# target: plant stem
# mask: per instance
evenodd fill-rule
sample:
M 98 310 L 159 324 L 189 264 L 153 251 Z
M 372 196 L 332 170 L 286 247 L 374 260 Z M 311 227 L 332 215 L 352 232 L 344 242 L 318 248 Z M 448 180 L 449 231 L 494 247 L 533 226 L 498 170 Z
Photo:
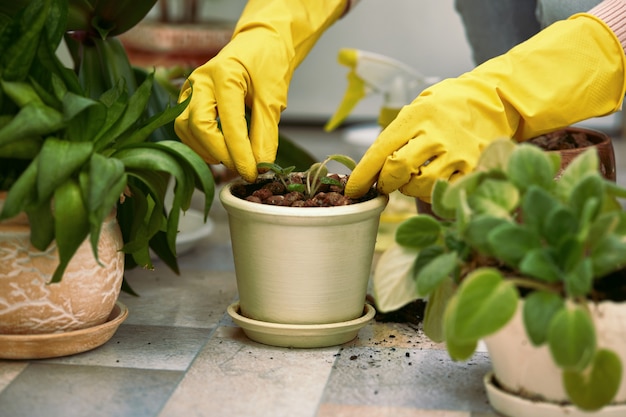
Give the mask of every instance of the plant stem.
M 507 278 L 507 282 L 508 281 L 512 282 L 515 286 L 530 289 L 559 293 L 561 292 L 560 288 L 553 285 L 543 283 L 533 280 L 520 277 L 516 277 L 514 278 Z

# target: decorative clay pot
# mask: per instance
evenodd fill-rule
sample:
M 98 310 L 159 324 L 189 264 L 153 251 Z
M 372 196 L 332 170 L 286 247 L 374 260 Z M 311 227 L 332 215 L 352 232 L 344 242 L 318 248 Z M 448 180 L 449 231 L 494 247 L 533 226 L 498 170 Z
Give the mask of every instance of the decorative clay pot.
M 225 185 L 220 194 L 220 199 L 228 214 L 239 296 L 238 306 L 229 311 L 251 339 L 273 345 L 299 347 L 315 347 L 340 344 L 354 338 L 358 329 L 373 317 L 374 309 L 365 303 L 380 216 L 388 200 L 386 195 L 365 202 L 337 207 L 281 207 L 249 202 L 233 195 L 231 191 L 232 183 Z M 315 339 L 321 333 L 335 332 L 337 337 Z M 289 328 L 304 337 L 290 337 Z
M 534 347 L 526 335 L 522 317 L 523 302 L 521 302 L 517 312 L 511 321 L 502 329 L 493 335 L 484 339 L 493 366 L 493 374 L 485 378 L 485 383 L 490 402 L 496 410 L 509 417 L 536 416 L 609 416 L 626 415 L 626 373 L 622 373 L 622 382 L 614 400 L 615 405 L 609 405 L 594 413 L 584 412 L 571 405 L 563 387 L 561 377 L 562 371 L 554 364 L 548 346 Z M 622 363 L 626 363 L 626 303 L 618 303 L 606 301 L 596 304 L 590 304 L 591 312 L 596 328 L 598 346 L 613 350 L 620 358 Z
M 50 279 L 59 262 L 55 243 L 44 251 L 39 251 L 30 244 L 30 227 L 26 216 L 22 214 L 11 219 L 0 222 L 0 335 L 48 334 L 53 333 L 69 332 L 101 325 L 108 319 L 115 306 L 120 292 L 124 270 L 123 239 L 115 215 L 109 216 L 103 225 L 98 246 L 99 263 L 95 260 L 89 240 L 84 241 L 70 262 L 60 283 L 50 284 Z M 0 192 L 0 209 L 6 194 Z
M 583 137 L 585 141 L 592 143 L 598 153 L 600 164 L 599 169 L 602 175 L 607 179 L 611 181 L 616 181 L 616 167 L 614 149 L 611 137 L 602 132 L 585 128 L 573 127 L 569 127 L 564 129 L 549 133 L 541 137 L 530 139 L 536 142 L 541 138 L 545 137 L 549 138 L 569 135 L 572 139 L 570 143 L 574 143 L 574 139 L 578 137 Z M 551 150 L 547 150 L 553 152 L 558 152 L 561 156 L 561 169 L 557 177 L 558 179 L 562 172 L 571 162 L 575 158 L 582 152 L 588 149 L 588 147 L 575 147 L 567 149 Z

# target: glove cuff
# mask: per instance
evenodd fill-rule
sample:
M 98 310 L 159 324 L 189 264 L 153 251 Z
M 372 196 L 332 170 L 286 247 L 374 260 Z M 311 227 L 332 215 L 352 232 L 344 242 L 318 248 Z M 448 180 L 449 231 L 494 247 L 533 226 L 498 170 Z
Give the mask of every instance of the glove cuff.
M 595 7 L 591 9 L 588 13 L 597 17 L 607 24 L 607 25 L 613 32 L 619 40 L 625 52 L 626 50 L 626 1 L 622 0 L 606 0 Z
M 349 5 L 349 0 L 320 0 L 308 1 L 276 0 L 272 1 L 262 0 L 249 0 L 244 9 L 235 28 L 233 38 L 244 32 L 261 28 L 275 32 L 285 45 L 291 57 L 292 69 L 298 66 L 327 28 L 340 18 L 346 11 Z

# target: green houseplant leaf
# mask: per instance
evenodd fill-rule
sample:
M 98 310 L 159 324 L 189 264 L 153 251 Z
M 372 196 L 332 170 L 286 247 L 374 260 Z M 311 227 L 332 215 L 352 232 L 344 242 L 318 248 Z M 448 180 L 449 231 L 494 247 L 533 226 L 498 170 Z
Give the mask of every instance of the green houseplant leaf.
M 445 253 L 432 259 L 423 269 L 421 269 L 416 279 L 417 283 L 417 287 L 419 294 L 429 294 L 435 290 L 443 281 L 447 279 L 458 266 L 458 257 L 456 252 L 452 252 L 448 253 Z
M 537 248 L 541 248 L 542 244 L 539 235 L 532 231 L 516 223 L 505 223 L 490 232 L 488 238 L 493 251 L 494 255 L 500 259 L 505 263 L 512 265 L 518 264 L 524 257 L 528 253 Z
M 397 227 L 395 239 L 401 245 L 412 248 L 418 249 L 426 247 L 436 242 L 441 236 L 442 230 L 437 221 L 430 216 L 424 215 L 419 215 L 408 219 Z
M 563 384 L 569 396 L 574 404 L 583 410 L 592 411 L 598 410 L 613 400 L 621 384 L 622 366 L 620 359 L 614 352 L 604 349 L 598 349 L 588 370 L 581 372 L 573 370 L 567 370 L 563 372 Z
M 593 149 L 589 149 L 573 160 L 563 172 L 556 185 L 557 187 L 557 194 L 561 196 L 562 199 L 567 200 L 572 193 L 577 184 L 587 175 L 597 173 L 599 164 L 597 152 Z
M 417 290 L 417 286 L 412 271 L 415 260 L 415 250 L 401 246 L 394 242 L 390 246 L 388 250 L 383 253 L 377 263 L 372 281 L 372 291 L 373 295 L 376 300 L 376 307 L 378 311 L 384 312 L 393 311 L 402 307 L 418 298 L 420 295 Z
M 77 249 L 87 237 L 89 230 L 88 214 L 83 200 L 79 184 L 71 179 L 69 179 L 55 189 L 54 195 L 55 225 L 55 235 L 60 264 L 53 275 L 51 283 L 59 282 L 66 267 L 69 263 Z
M 423 331 L 433 341 L 440 343 L 445 341 L 444 317 L 450 300 L 455 293 L 456 285 L 451 279 L 445 279 L 430 295 L 426 307 L 425 316 L 423 320 Z M 465 353 L 465 349 L 469 346 L 459 346 L 457 353 L 454 354 L 454 357 L 467 357 L 468 353 Z M 474 349 L 477 347 L 471 343 L 469 345 Z M 455 345 L 448 345 L 454 347 Z M 474 351 L 472 350 L 469 355 Z
M 113 211 L 112 207 L 116 206 L 126 186 L 127 178 L 123 163 L 118 160 L 105 158 L 99 154 L 95 154 L 90 158 L 89 170 L 81 173 L 79 180 L 82 194 L 86 197 L 85 204 L 88 211 L 88 216 L 90 227 L 90 237 L 95 259 L 99 259 L 97 250 L 101 225 L 105 220 Z
M 49 138 L 41 148 L 37 174 L 37 189 L 38 201 L 42 202 L 50 197 L 57 187 L 66 181 L 76 170 L 84 165 L 89 159 L 93 151 L 93 145 L 89 142 L 71 142 Z
M 51 281 L 58 282 L 77 247 L 88 237 L 97 260 L 97 245 L 103 221 L 116 212 L 126 247 L 132 249 L 132 256 L 127 256 L 127 268 L 139 264 L 151 266 L 149 246 L 160 246 L 155 252 L 176 272 L 175 242 L 181 210 L 189 208 L 192 194 L 197 188 L 205 194 L 203 213 L 206 221 L 214 192 L 211 171 L 201 158 L 174 136 L 162 137 L 159 143 L 151 143 L 153 130 L 170 125 L 187 103 L 147 108 L 155 102 L 154 74 L 134 71 L 118 38 L 101 36 L 117 33 L 119 29 L 139 20 L 138 9 L 147 12 L 144 1 L 141 7 L 132 6 L 133 13 L 107 10 L 114 2 L 100 1 L 98 7 L 59 0 L 31 0 L 22 4 L 26 7 L 2 7 L 7 13 L 0 16 L 0 84 L 0 183 L 9 189 L 0 217 L 5 220 L 25 211 L 32 226 L 31 241 L 38 249 L 44 249 L 56 240 L 61 261 Z M 67 68 L 55 53 L 62 38 L 66 41 L 74 62 L 74 68 Z M 176 179 L 175 195 L 169 212 L 165 207 L 167 183 L 172 173 Z M 115 30 L 107 31 L 103 13 L 112 19 L 107 21 Z M 150 164 L 151 160 L 160 161 L 162 165 Z M 162 236 L 168 244 L 161 247 Z M 69 7 L 73 13 L 68 21 Z
M 567 370 L 581 371 L 592 361 L 594 352 L 596 345 L 596 338 L 593 324 L 588 312 L 577 306 L 569 306 L 558 311 L 553 318 L 550 323 L 548 331 L 548 341 L 551 353 L 557 365 Z
M 534 345 L 538 346 L 546 343 L 548 335 L 548 331 L 550 323 L 557 312 L 564 308 L 564 301 L 557 293 L 545 291 L 536 291 L 524 298 L 523 318 L 526 330 L 529 338 Z
M 481 213 L 495 217 L 508 218 L 512 210 L 518 205 L 519 197 L 519 192 L 512 184 L 506 181 L 501 181 L 494 179 L 485 179 L 476 189 L 468 199 L 470 205 L 477 213 Z
M 458 345 L 468 345 L 497 331 L 512 318 L 517 308 L 518 294 L 514 285 L 510 282 L 504 280 L 502 276 L 497 270 L 488 268 L 481 268 L 469 274 L 461 284 L 455 296 L 455 308 L 445 316 L 446 342 L 452 341 Z M 492 314 L 497 310 L 500 314 Z
M 0 129 L 0 146 L 30 137 L 42 135 L 50 131 L 58 130 L 64 126 L 63 115 L 57 110 L 42 103 L 31 102 L 20 110 L 14 118 L 7 124 Z
M 520 146 L 510 157 L 507 169 L 507 173 L 510 179 L 519 189 L 523 191 L 528 187 L 535 185 L 541 188 L 548 189 L 552 189 L 555 185 L 554 179 L 559 168 L 560 157 L 556 153 L 557 159 L 551 158 L 548 154 L 537 147 L 531 146 Z

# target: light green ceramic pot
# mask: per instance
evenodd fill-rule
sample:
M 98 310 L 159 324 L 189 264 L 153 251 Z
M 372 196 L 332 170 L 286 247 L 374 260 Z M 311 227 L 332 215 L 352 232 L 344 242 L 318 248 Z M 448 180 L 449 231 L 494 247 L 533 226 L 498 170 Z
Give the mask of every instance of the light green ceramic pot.
M 246 201 L 231 194 L 232 183 L 225 186 L 220 193 L 220 199 L 228 214 L 239 296 L 239 314 L 255 321 L 295 325 L 316 325 L 346 322 L 363 316 L 380 215 L 388 200 L 388 196 L 380 196 L 372 200 L 356 204 L 334 207 L 287 207 L 266 205 Z

